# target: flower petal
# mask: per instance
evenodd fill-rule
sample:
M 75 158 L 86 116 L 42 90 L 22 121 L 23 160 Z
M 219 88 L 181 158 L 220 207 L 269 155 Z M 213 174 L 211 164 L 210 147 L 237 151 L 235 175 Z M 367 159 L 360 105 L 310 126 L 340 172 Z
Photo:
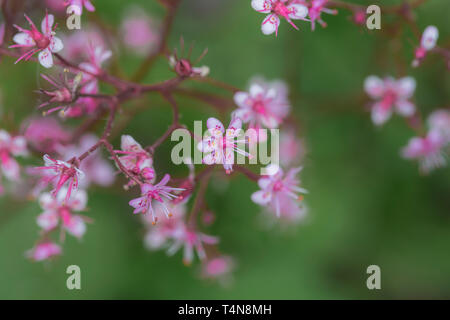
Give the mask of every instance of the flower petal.
M 269 35 L 275 32 L 277 33 L 278 28 L 280 23 L 280 20 L 277 15 L 273 14 L 270 14 L 264 19 L 262 24 L 261 27 L 263 34 L 268 35 Z
M 16 43 L 20 45 L 27 46 L 34 46 L 35 44 L 35 42 L 32 37 L 28 34 L 23 32 L 24 33 L 18 33 L 14 35 L 13 40 Z
M 299 4 L 292 4 L 286 7 L 290 10 L 293 11 L 287 16 L 292 19 L 303 19 L 307 16 L 308 12 L 308 8 L 306 6 Z
M 45 49 L 39 53 L 39 61 L 42 66 L 46 68 L 51 68 L 53 65 L 53 60 L 52 55 L 49 49 L 47 49 L 49 48 Z
M 252 0 L 251 5 L 253 9 L 259 12 L 264 13 L 269 13 L 272 9 L 272 1 L 270 0 Z
M 385 88 L 385 86 L 383 80 L 376 76 L 370 76 L 365 79 L 364 86 L 364 88 L 366 92 L 370 97 L 374 98 L 378 98 L 382 96 L 384 92 Z

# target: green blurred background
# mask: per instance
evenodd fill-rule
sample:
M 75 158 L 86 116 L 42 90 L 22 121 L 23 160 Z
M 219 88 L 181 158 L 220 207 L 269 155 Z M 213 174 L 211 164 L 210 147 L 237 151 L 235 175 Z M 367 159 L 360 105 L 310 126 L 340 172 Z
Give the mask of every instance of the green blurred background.
M 120 183 L 109 189 L 94 188 L 90 192 L 88 215 L 95 219 L 81 242 L 67 236 L 63 257 L 46 264 L 28 262 L 23 255 L 39 236 L 35 218 L 41 211 L 35 202 L 18 201 L 4 197 L 0 199 L 0 299 L 315 299 L 450 298 L 450 169 L 437 170 L 428 176 L 420 176 L 416 163 L 403 160 L 398 153 L 414 133 L 396 116 L 381 129 L 374 127 L 366 110 L 361 84 L 367 75 L 400 75 L 395 60 L 405 60 L 405 72 L 415 77 L 418 83 L 415 99 L 420 110 L 426 115 L 436 108 L 448 106 L 450 82 L 442 60 L 430 56 L 422 67 L 413 70 L 409 66 L 415 44 L 410 28 L 406 26 L 398 40 L 390 41 L 388 24 L 393 18 L 382 16 L 382 30 L 369 32 L 352 24 L 347 11 L 342 10 L 338 16 L 323 16 L 329 27 L 311 32 L 309 24 L 300 22 L 301 31 L 296 31 L 282 21 L 278 38 L 263 35 L 259 28 L 264 16 L 252 10 L 249 0 L 184 0 L 179 12 L 168 45 L 175 47 L 181 34 L 187 42 L 195 40 L 195 53 L 199 54 L 207 46 L 210 51 L 201 63 L 211 66 L 211 77 L 245 89 L 249 78 L 260 74 L 269 79 L 282 78 L 289 82 L 295 117 L 299 119 L 308 149 L 302 174 L 303 185 L 311 192 L 306 199 L 310 212 L 305 223 L 283 232 L 278 228 L 268 230 L 261 227 L 259 207 L 251 202 L 250 195 L 257 185 L 236 174 L 226 189 L 210 188 L 207 194 L 208 205 L 217 213 L 217 221 L 207 233 L 221 237 L 220 250 L 235 257 L 237 264 L 233 284 L 227 288 L 198 278 L 196 266 L 186 268 L 181 262 L 181 254 L 168 258 L 164 252 L 148 252 L 143 246 L 143 228 L 138 217 L 132 215 L 128 202 L 132 195 L 121 192 Z M 9 126 L 18 126 L 23 117 L 34 110 L 37 98 L 31 91 L 36 89 L 40 69 L 33 63 L 12 64 L 13 59 L 5 58 L 1 63 L 0 82 L 5 113 L 14 112 L 16 118 L 7 120 Z M 163 133 L 171 119 L 170 108 L 156 95 L 150 95 L 143 101 L 151 106 L 125 128 L 124 132 L 147 144 Z M 153 16 L 163 18 L 164 10 L 154 1 L 94 0 L 98 17 L 111 26 L 119 25 L 126 7 L 136 3 Z M 431 0 L 415 11 L 420 30 L 433 23 L 440 29 L 440 45 L 448 44 L 450 2 L 446 0 Z M 190 99 L 177 96 L 184 124 L 216 115 L 212 109 Z M 155 160 L 157 172 L 185 173 L 184 168 L 174 168 L 169 164 L 170 142 L 162 147 Z M 66 267 L 72 264 L 80 265 L 82 274 L 82 290 L 69 291 L 66 287 Z M 369 291 L 366 287 L 366 267 L 372 264 L 381 266 L 382 290 Z M 149 83 L 173 77 L 163 58 L 144 80 Z M 125 52 L 119 56 L 125 74 L 133 74 L 141 59 Z M 217 92 L 205 83 L 195 88 Z M 380 4 L 393 4 L 399 1 L 371 1 Z

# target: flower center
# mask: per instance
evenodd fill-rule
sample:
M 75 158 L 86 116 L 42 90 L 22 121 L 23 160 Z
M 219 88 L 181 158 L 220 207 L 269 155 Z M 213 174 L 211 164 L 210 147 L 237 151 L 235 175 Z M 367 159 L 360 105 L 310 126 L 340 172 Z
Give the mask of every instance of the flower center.
M 283 187 L 283 185 L 282 181 L 278 181 L 274 184 L 273 189 L 275 191 L 280 191 Z

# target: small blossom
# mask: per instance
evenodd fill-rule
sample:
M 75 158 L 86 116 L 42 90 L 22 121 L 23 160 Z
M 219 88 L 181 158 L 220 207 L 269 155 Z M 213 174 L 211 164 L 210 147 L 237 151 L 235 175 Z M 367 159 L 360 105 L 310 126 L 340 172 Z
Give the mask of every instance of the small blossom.
M 284 175 L 283 170 L 276 165 L 270 165 L 267 169 L 271 175 L 259 179 L 258 184 L 261 190 L 252 194 L 251 198 L 253 202 L 271 209 L 275 211 L 277 217 L 280 217 L 285 214 L 289 214 L 291 213 L 286 211 L 298 207 L 297 202 L 304 197 L 298 193 L 307 193 L 307 190 L 299 186 L 299 181 L 295 176 L 301 171 L 302 167 L 291 169 Z
M 230 275 L 233 271 L 235 267 L 235 262 L 230 256 L 222 255 L 206 260 L 202 265 L 202 272 L 201 274 L 203 278 L 210 279 L 217 279 L 223 281 L 227 281 Z
M 295 2 L 297 1 L 279 0 L 252 0 L 251 4 L 253 9 L 261 13 L 268 14 L 262 23 L 261 28 L 263 34 L 268 35 L 274 33 L 278 36 L 278 30 L 280 23 L 280 17 L 283 18 L 297 30 L 299 28 L 291 21 L 300 19 L 304 20 L 308 13 L 308 9 L 305 5 Z
M 63 40 L 65 44 L 65 57 L 67 60 L 76 62 L 80 63 L 87 60 L 91 60 L 92 48 L 97 47 L 105 48 L 107 45 L 104 38 L 102 33 L 97 27 L 87 24 L 83 25 L 83 29 L 76 32 L 73 32 L 67 35 L 63 36 Z
M 393 109 L 402 116 L 407 117 L 411 117 L 415 111 L 415 105 L 410 100 L 415 90 L 416 83 L 413 77 L 406 77 L 396 80 L 391 77 L 386 77 L 385 79 L 381 79 L 375 76 L 370 76 L 365 79 L 364 87 L 366 92 L 372 99 L 376 100 L 372 106 L 372 121 L 377 125 L 382 125 L 392 116 Z
M 294 164 L 299 162 L 303 156 L 305 152 L 303 141 L 300 140 L 297 135 L 293 129 L 289 129 L 281 132 L 280 135 L 280 145 L 279 149 L 280 153 L 280 161 L 283 166 L 288 167 Z
M 411 139 L 406 147 L 402 149 L 402 154 L 404 158 L 409 159 L 416 159 L 419 161 L 420 169 L 423 173 L 427 173 L 434 169 L 445 166 L 446 164 L 445 154 L 443 149 L 446 144 L 445 139 L 440 132 L 435 130 L 430 132 L 424 137 L 415 137 Z
M 450 143 L 450 110 L 441 109 L 433 112 L 428 118 L 428 124 L 431 130 L 435 131 L 439 133 L 443 136 L 447 143 Z
M 149 183 L 153 183 L 155 178 L 155 172 L 153 166 L 153 160 L 150 154 L 142 148 L 142 147 L 134 138 L 129 135 L 122 135 L 121 140 L 121 150 L 115 150 L 116 154 L 120 155 L 119 159 L 124 167 L 131 173 L 138 177 L 142 178 Z M 135 182 L 131 180 L 127 186 L 134 186 Z
M 53 67 L 53 59 L 52 54 L 61 51 L 63 48 L 63 44 L 61 40 L 53 35 L 55 34 L 54 30 L 56 27 L 52 29 L 54 21 L 54 16 L 46 14 L 45 18 L 43 19 L 41 27 L 42 33 L 38 31 L 38 30 L 32 21 L 31 21 L 26 14 L 25 17 L 28 21 L 31 27 L 31 30 L 27 30 L 15 25 L 14 25 L 20 32 L 13 37 L 13 41 L 17 44 L 9 47 L 12 48 L 33 48 L 21 56 L 16 62 L 17 63 L 22 60 L 29 60 L 34 54 L 39 52 L 38 58 L 41 65 L 47 68 Z
M 38 216 L 37 221 L 38 226 L 42 228 L 46 232 L 53 230 L 57 227 L 60 222 L 63 229 L 65 230 L 75 237 L 80 238 L 84 235 L 86 228 L 85 222 L 83 217 L 72 213 L 75 211 L 77 212 L 86 209 L 87 195 L 84 190 L 79 190 L 72 198 L 65 202 L 65 196 L 67 193 L 67 188 L 63 187 L 55 198 L 49 193 L 42 194 L 39 199 L 39 203 L 44 212 Z
M 146 15 L 141 8 L 135 8 L 127 14 L 121 25 L 121 36 L 124 43 L 127 47 L 135 51 L 136 53 L 141 55 L 148 54 L 157 50 L 157 44 L 159 43 L 160 35 L 159 31 L 154 20 Z
M 29 251 L 26 254 L 27 257 L 35 261 L 41 261 L 49 259 L 59 255 L 63 252 L 60 246 L 52 242 L 47 241 L 49 242 L 43 242 L 37 245 Z
M 78 189 L 79 180 L 84 178 L 84 173 L 79 169 L 77 167 L 66 162 L 65 161 L 52 159 L 49 155 L 44 155 L 45 166 L 39 167 L 34 168 L 34 171 L 39 171 L 43 170 L 46 171 L 42 176 L 41 181 L 45 181 L 46 184 L 53 183 L 55 187 L 52 192 L 53 197 L 57 197 L 56 196 L 64 185 L 68 182 L 68 186 L 66 194 L 65 201 L 68 201 L 70 198 L 72 193 Z
M 20 167 L 14 157 L 19 156 L 27 156 L 28 154 L 25 137 L 19 136 L 12 137 L 9 133 L 4 130 L 0 129 L 0 173 L 4 175 L 8 180 L 17 182 L 20 178 Z M 0 195 L 3 191 L 3 187 L 0 180 Z
M 244 123 L 248 123 L 250 128 L 257 130 L 263 127 L 270 128 L 277 128 L 288 114 L 290 109 L 290 104 L 288 98 L 288 92 L 287 85 L 281 81 L 266 82 L 262 79 L 258 79 L 253 81 L 248 92 L 236 92 L 234 96 L 234 101 L 239 108 L 232 115 L 241 119 Z
M 245 139 L 237 140 L 236 139 L 240 134 L 242 130 L 242 121 L 238 118 L 232 119 L 226 132 L 223 125 L 217 118 L 208 118 L 207 123 L 209 136 L 200 141 L 197 147 L 199 150 L 206 154 L 203 159 L 203 163 L 209 165 L 218 164 L 222 164 L 227 174 L 231 173 L 234 162 L 234 152 L 250 158 L 252 156 L 247 152 L 239 148 L 238 144 L 247 142 Z
M 104 160 L 98 148 L 80 163 L 80 170 L 85 173 L 85 178 L 80 181 L 80 187 L 87 188 L 91 183 L 105 187 L 112 185 L 115 179 L 115 173 L 113 168 L 108 161 Z M 59 154 L 61 154 L 63 158 L 70 159 L 83 153 L 97 143 L 99 139 L 95 135 L 89 134 L 85 134 L 80 139 L 78 145 L 72 145 L 60 146 L 58 149 Z
M 59 122 L 53 118 L 47 117 L 42 118 L 32 118 L 26 126 L 24 130 L 24 135 L 30 145 L 35 149 L 42 152 L 47 153 L 54 153 L 59 145 L 67 143 L 71 137 L 71 133 L 61 126 Z
M 317 21 L 322 27 L 326 27 L 327 25 L 321 18 L 321 13 L 323 12 L 329 14 L 335 15 L 338 13 L 336 9 L 331 9 L 324 7 L 328 4 L 328 0 L 312 0 L 311 3 L 308 14 L 311 21 L 312 30 L 315 30 L 315 21 Z
M 428 26 L 424 31 L 421 38 L 420 45 L 415 51 L 415 58 L 412 64 L 415 67 L 417 67 L 425 57 L 428 51 L 432 50 L 436 45 L 439 36 L 439 32 L 437 28 L 434 26 Z
M 74 6 L 76 15 L 82 15 L 83 9 L 83 7 L 87 8 L 85 9 L 91 12 L 95 11 L 95 8 L 90 0 L 66 0 L 65 3 L 66 6 Z
M 155 185 L 149 184 L 143 184 L 141 187 L 141 197 L 132 200 L 128 203 L 135 209 L 133 213 L 135 214 L 140 213 L 151 213 L 153 223 L 156 224 L 157 220 L 157 216 L 152 205 L 154 200 L 161 204 L 165 214 L 168 219 L 173 215 L 165 204 L 163 198 L 170 200 L 177 199 L 175 198 L 179 197 L 173 194 L 174 191 L 182 191 L 185 189 L 179 188 L 175 188 L 166 186 L 170 179 L 170 175 L 166 174 L 160 182 Z

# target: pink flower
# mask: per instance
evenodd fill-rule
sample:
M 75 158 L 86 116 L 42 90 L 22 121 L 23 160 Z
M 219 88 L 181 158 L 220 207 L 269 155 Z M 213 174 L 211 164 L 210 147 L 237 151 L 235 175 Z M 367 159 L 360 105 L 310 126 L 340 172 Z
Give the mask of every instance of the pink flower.
M 78 238 L 82 237 L 86 231 L 86 227 L 84 219 L 82 216 L 73 214 L 74 211 L 81 211 L 86 208 L 87 198 L 87 193 L 83 190 L 79 190 L 68 202 L 64 199 L 67 192 L 67 188 L 62 188 L 55 199 L 50 193 L 45 193 L 40 196 L 39 201 L 40 205 L 44 212 L 38 216 L 37 221 L 38 226 L 42 228 L 46 232 L 50 231 L 56 228 L 60 222 L 63 229 Z
M 61 40 L 54 36 L 54 30 L 56 27 L 52 29 L 54 21 L 54 16 L 46 14 L 41 26 L 42 33 L 38 31 L 38 30 L 32 21 L 31 21 L 26 14 L 25 17 L 31 25 L 31 30 L 27 30 L 15 25 L 14 26 L 21 32 L 16 34 L 13 38 L 13 40 L 16 44 L 9 47 L 12 48 L 33 48 L 20 57 L 16 62 L 17 63 L 23 59 L 27 60 L 31 58 L 34 54 L 39 52 L 39 61 L 44 68 L 49 68 L 53 66 L 53 60 L 52 53 L 56 53 L 62 50 L 64 46 Z
M 86 188 L 92 183 L 105 187 L 112 185 L 115 179 L 115 173 L 113 167 L 104 159 L 102 157 L 98 149 L 81 162 L 80 168 L 85 174 L 85 179 L 80 181 L 80 185 L 82 188 Z M 58 150 L 64 159 L 70 159 L 83 153 L 98 142 L 98 138 L 94 135 L 90 134 L 86 134 L 80 138 L 79 144 L 77 145 L 60 146 Z
M 115 150 L 115 153 L 121 155 L 119 158 L 123 166 L 131 173 L 137 176 L 142 178 L 149 183 L 153 183 L 155 178 L 155 172 L 153 168 L 153 160 L 150 154 L 142 148 L 142 147 L 134 138 L 129 135 L 122 135 L 121 140 L 121 150 Z M 135 185 L 135 181 L 130 181 L 129 186 Z
M 436 168 L 442 167 L 446 165 L 446 161 L 443 149 L 446 144 L 445 138 L 443 137 L 441 133 L 436 130 L 432 130 L 424 137 L 415 137 L 411 139 L 406 147 L 402 149 L 402 154 L 404 158 L 409 159 L 417 159 L 419 162 L 421 172 L 427 173 Z
M 317 20 L 322 27 L 326 27 L 327 25 L 321 18 L 321 13 L 323 12 L 329 14 L 335 15 L 337 14 L 337 10 L 329 9 L 324 7 L 327 5 L 328 0 L 312 0 L 311 5 L 309 9 L 309 17 L 311 21 L 312 30 L 315 30 L 315 21 Z
M 297 193 L 307 193 L 307 190 L 299 186 L 300 181 L 295 176 L 301 171 L 302 167 L 291 169 L 284 175 L 283 170 L 276 165 L 269 165 L 267 169 L 271 175 L 259 179 L 258 184 L 261 190 L 252 194 L 251 198 L 253 202 L 271 209 L 275 211 L 278 218 L 285 214 L 292 214 L 287 210 L 297 210 L 298 206 L 297 202 L 303 199 L 303 197 Z
M 165 204 L 163 198 L 170 200 L 175 199 L 179 196 L 174 195 L 172 191 L 182 191 L 185 189 L 179 188 L 175 188 L 166 186 L 170 179 L 170 175 L 166 174 L 163 178 L 158 184 L 154 185 L 146 183 L 141 186 L 141 197 L 132 200 L 128 203 L 135 209 L 133 213 L 135 214 L 140 213 L 151 213 L 153 223 L 156 224 L 157 218 L 152 204 L 154 199 L 155 200 L 160 203 L 162 207 L 167 218 L 169 218 L 173 215 Z
M 47 241 L 49 242 L 42 242 L 26 253 L 27 257 L 35 261 L 41 261 L 46 260 L 59 255 L 62 253 L 61 247 L 58 245 L 52 242 Z
M 95 7 L 93 5 L 90 0 L 66 0 L 65 3 L 66 6 L 74 6 L 76 7 L 75 14 L 77 15 L 81 15 L 83 10 L 83 5 L 88 11 L 92 12 L 95 11 Z
M 12 137 L 9 133 L 4 130 L 0 129 L 0 171 L 8 180 L 13 181 L 19 181 L 20 177 L 20 166 L 14 158 L 16 156 L 24 156 L 28 155 L 25 138 L 21 136 Z M 0 195 L 3 191 L 3 188 L 1 184 L 1 178 L 0 180 Z
M 308 9 L 305 5 L 295 2 L 297 1 L 281 0 L 252 0 L 251 4 L 254 10 L 263 13 L 269 13 L 263 21 L 261 27 L 263 34 L 268 35 L 274 33 L 278 34 L 278 29 L 280 22 L 280 17 L 284 18 L 284 19 L 296 29 L 298 30 L 298 27 L 290 20 L 295 19 L 295 20 L 299 19 L 304 20 L 308 13 Z
M 31 119 L 29 123 L 24 130 L 24 135 L 28 142 L 33 148 L 42 152 L 49 153 L 55 152 L 57 147 L 61 144 L 63 144 L 69 141 L 72 135 L 62 127 L 59 122 L 54 119 L 49 117 L 44 118 L 37 118 Z
M 412 64 L 414 66 L 412 67 L 417 67 L 425 57 L 428 51 L 432 50 L 436 45 L 437 40 L 439 36 L 439 32 L 437 28 L 434 26 L 427 26 L 422 35 L 420 45 L 415 51 L 415 58 Z
M 282 122 L 284 118 L 288 115 L 290 108 L 288 97 L 288 90 L 286 84 L 281 81 L 266 82 L 262 79 L 255 80 L 250 86 L 249 92 L 236 92 L 234 96 L 234 101 L 239 108 L 233 112 L 233 116 L 241 119 L 245 123 L 249 123 L 249 127 L 257 130 L 262 127 L 271 128 L 277 128 Z
M 66 203 L 70 199 L 72 192 L 78 189 L 79 180 L 84 178 L 84 173 L 79 169 L 75 166 L 63 161 L 50 158 L 51 157 L 45 154 L 43 158 L 46 166 L 42 167 L 38 167 L 34 168 L 34 171 L 40 171 L 42 170 L 47 171 L 42 175 L 41 182 L 48 184 L 53 182 L 55 186 L 51 194 L 55 197 L 66 183 L 68 183 L 68 186 L 65 199 Z
M 235 266 L 234 260 L 230 256 L 222 255 L 206 260 L 202 265 L 202 278 L 213 279 L 226 280 L 227 277 L 229 277 Z
M 83 29 L 69 34 L 64 36 L 63 40 L 65 44 L 65 58 L 71 61 L 81 62 L 86 59 L 90 59 L 91 52 L 93 47 L 106 47 L 106 43 L 102 33 L 95 27 L 88 25 L 83 25 Z
M 293 129 L 288 129 L 280 133 L 280 145 L 279 149 L 280 153 L 280 161 L 283 166 L 288 167 L 300 161 L 305 152 L 303 142 L 299 138 Z
M 413 77 L 406 77 L 396 80 L 391 77 L 387 77 L 383 80 L 375 76 L 370 76 L 365 79 L 364 87 L 367 94 L 376 101 L 374 103 L 372 107 L 372 121 L 377 125 L 382 125 L 391 117 L 393 109 L 399 114 L 405 117 L 409 117 L 413 115 L 415 111 L 415 107 L 413 103 L 409 101 L 415 91 L 416 83 Z
M 237 144 L 240 143 L 246 143 L 246 139 L 238 140 L 235 139 L 241 134 L 242 121 L 238 118 L 232 119 L 226 133 L 222 123 L 217 118 L 208 118 L 207 123 L 208 131 L 209 135 L 201 141 L 199 143 L 197 147 L 199 150 L 206 154 L 203 159 L 203 163 L 208 165 L 217 164 L 223 164 L 227 174 L 231 173 L 234 162 L 234 153 L 236 152 L 247 157 L 251 157 L 251 155 L 244 150 L 240 149 Z
M 428 118 L 428 124 L 432 131 L 435 131 L 439 133 L 443 136 L 447 143 L 450 143 L 450 110 L 441 109 L 433 112 Z
M 155 21 L 146 15 L 141 8 L 135 8 L 126 16 L 121 25 L 121 36 L 125 45 L 140 55 L 148 54 L 157 49 L 157 45 L 159 41 L 160 36 L 158 28 L 155 25 Z

